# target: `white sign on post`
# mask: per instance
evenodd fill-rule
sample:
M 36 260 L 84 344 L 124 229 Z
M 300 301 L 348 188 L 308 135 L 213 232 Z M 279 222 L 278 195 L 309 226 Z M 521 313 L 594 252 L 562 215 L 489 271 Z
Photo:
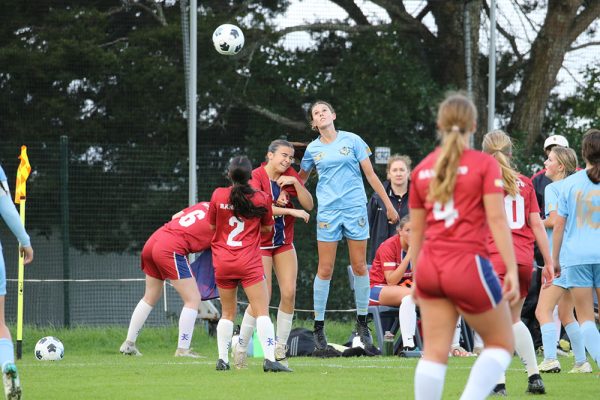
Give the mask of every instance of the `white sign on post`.
M 375 164 L 387 164 L 389 158 L 391 154 L 391 150 L 390 147 L 375 147 Z

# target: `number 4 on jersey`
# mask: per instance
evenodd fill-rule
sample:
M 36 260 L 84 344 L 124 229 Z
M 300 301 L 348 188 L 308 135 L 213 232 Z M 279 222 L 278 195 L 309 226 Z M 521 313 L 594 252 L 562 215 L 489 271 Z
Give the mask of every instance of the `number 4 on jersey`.
M 442 205 L 440 202 L 435 202 L 433 205 L 433 215 L 435 220 L 444 220 L 446 228 L 452 226 L 457 218 L 459 217 L 458 210 L 454 208 L 454 202 L 452 198 L 449 201 Z

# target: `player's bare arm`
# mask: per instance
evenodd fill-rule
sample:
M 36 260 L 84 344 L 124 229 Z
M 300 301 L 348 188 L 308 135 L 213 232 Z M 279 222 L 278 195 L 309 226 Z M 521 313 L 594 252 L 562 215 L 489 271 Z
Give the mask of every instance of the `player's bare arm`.
M 490 193 L 483 196 L 484 205 L 486 213 L 487 222 L 499 252 L 506 266 L 506 274 L 504 280 L 504 296 L 509 302 L 512 305 L 519 301 L 519 291 L 518 270 L 512 240 L 511 232 L 507 222 L 504 206 L 503 194 L 499 193 Z
M 528 223 L 532 230 L 536 241 L 544 260 L 544 267 L 542 273 L 543 283 L 544 287 L 549 287 L 554 277 L 554 268 L 549 246 L 548 238 L 544 229 L 544 225 L 538 212 L 529 214 L 529 219 Z

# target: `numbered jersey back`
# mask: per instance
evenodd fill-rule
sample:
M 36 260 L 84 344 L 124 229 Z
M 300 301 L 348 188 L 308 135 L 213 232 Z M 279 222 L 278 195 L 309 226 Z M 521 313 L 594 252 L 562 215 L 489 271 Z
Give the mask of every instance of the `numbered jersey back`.
M 267 213 L 261 218 L 239 218 L 234 215 L 233 208 L 229 200 L 232 187 L 216 189 L 212 196 L 209 208 L 209 220 L 211 225 L 215 225 L 216 229 L 212 244 L 213 259 L 216 267 L 221 263 L 235 263 L 241 267 L 260 258 L 259 248 L 260 244 L 260 226 L 273 224 L 271 201 L 266 193 L 257 190 L 249 199 L 257 206 L 266 207 Z
M 201 202 L 183 210 L 181 214 L 166 224 L 162 229 L 172 233 L 181 238 L 186 242 L 186 253 L 193 253 L 203 251 L 210 248 L 210 244 L 214 233 L 210 227 L 208 216 L 209 202 Z
M 468 149 L 463 152 L 457 172 L 457 178 L 452 198 L 444 204 L 427 201 L 430 182 L 434 175 L 434 165 L 441 150 L 437 149 L 421 162 L 412 173 L 412 183 L 410 187 L 409 202 L 411 208 L 425 209 L 427 213 L 425 236 L 426 240 L 448 247 L 486 254 L 486 240 L 488 232 L 485 211 L 483 203 L 483 195 L 503 192 L 500 168 L 494 158 L 481 152 Z
M 520 174 L 518 176 L 517 185 L 519 192 L 514 196 L 504 193 L 504 204 L 508 225 L 511 230 L 517 263 L 521 265 L 531 266 L 533 262 L 533 247 L 535 239 L 533 232 L 529 224 L 529 214 L 540 212 L 533 185 L 530 179 Z M 488 248 L 492 257 L 499 254 L 491 234 L 488 237 Z

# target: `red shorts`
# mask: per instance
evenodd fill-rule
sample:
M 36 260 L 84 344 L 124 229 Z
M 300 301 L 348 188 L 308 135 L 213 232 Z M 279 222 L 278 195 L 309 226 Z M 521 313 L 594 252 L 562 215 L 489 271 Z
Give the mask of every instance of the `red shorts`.
M 415 280 L 416 296 L 424 298 L 446 298 L 453 302 L 461 311 L 470 314 L 478 314 L 494 308 L 502 299 L 502 292 L 499 280 L 490 262 L 477 254 L 463 251 L 435 248 L 425 243 L 421 251 L 415 273 Z
M 293 244 L 286 244 L 276 247 L 263 249 L 262 247 L 260 250 L 261 256 L 266 257 L 271 257 L 271 258 L 278 254 L 280 254 L 284 252 L 292 250 L 295 248 Z
M 241 265 L 226 265 L 215 262 L 214 255 L 213 256 L 213 263 L 215 266 L 215 279 L 217 287 L 225 289 L 235 289 L 241 281 L 241 283 L 243 288 L 251 286 L 266 279 L 264 273 L 263 263 L 261 259 L 251 265 L 239 266 Z
M 528 292 L 531 283 L 533 271 L 533 265 L 526 265 L 518 264 L 518 275 L 520 290 L 520 296 L 522 299 L 527 297 Z M 506 273 L 506 267 L 501 258 L 499 257 L 493 257 L 490 259 L 502 285 L 504 282 L 504 277 Z
M 175 253 L 167 240 L 158 240 L 157 236 L 152 235 L 145 244 L 141 254 L 141 269 L 147 275 L 157 279 L 164 280 L 168 279 L 173 280 L 192 278 L 193 275 L 186 255 Z

